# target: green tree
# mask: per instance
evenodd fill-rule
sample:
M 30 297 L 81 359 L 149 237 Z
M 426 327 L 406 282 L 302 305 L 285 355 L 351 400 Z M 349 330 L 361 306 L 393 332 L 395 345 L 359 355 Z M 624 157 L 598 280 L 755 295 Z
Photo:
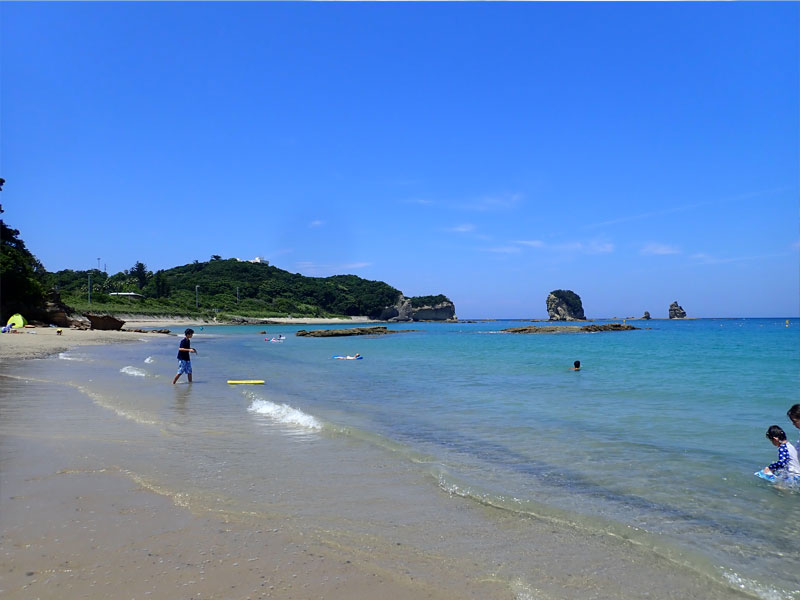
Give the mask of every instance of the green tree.
M 0 316 L 3 322 L 12 314 L 18 312 L 30 315 L 42 306 L 45 298 L 44 283 L 46 272 L 40 261 L 26 248 L 18 230 L 10 228 L 4 221 L 0 219 L 0 239 L 1 243 L 0 262 Z
M 148 271 L 146 265 L 138 260 L 130 270 L 130 274 L 136 279 L 138 286 L 140 290 L 144 288 L 147 282 L 152 275 L 152 273 Z

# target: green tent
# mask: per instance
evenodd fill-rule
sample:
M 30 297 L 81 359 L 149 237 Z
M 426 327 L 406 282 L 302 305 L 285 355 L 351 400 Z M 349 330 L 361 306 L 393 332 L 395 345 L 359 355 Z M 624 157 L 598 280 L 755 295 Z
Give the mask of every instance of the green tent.
M 12 315 L 7 322 L 7 325 L 12 325 L 16 328 L 23 328 L 27 323 L 27 321 L 21 314 L 17 313 Z

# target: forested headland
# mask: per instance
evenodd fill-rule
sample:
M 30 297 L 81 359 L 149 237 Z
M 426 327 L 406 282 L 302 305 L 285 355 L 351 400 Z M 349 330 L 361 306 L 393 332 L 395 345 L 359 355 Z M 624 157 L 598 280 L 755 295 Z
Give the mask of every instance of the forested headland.
M 2 249 L 0 264 L 0 311 L 3 322 L 13 313 L 33 314 L 39 311 L 51 291 L 57 292 L 62 302 L 78 312 L 228 318 L 235 316 L 254 318 L 285 317 L 329 317 L 364 316 L 377 319 L 385 307 L 394 305 L 402 297 L 402 292 L 384 282 L 367 280 L 354 275 L 338 275 L 327 277 L 309 277 L 283 270 L 264 262 L 251 262 L 214 255 L 209 259 L 154 272 L 139 260 L 128 269 L 111 275 L 99 269 L 48 271 L 25 245 L 18 232 L 0 220 Z M 445 295 L 410 298 L 415 307 L 431 301 L 449 301 Z
M 328 277 L 309 277 L 289 272 L 267 264 L 212 257 L 209 261 L 197 262 L 151 273 L 142 262 L 136 262 L 130 269 L 111 275 L 96 269 L 85 271 L 64 270 L 46 274 L 45 287 L 59 291 L 63 302 L 81 311 L 97 311 L 146 314 L 225 314 L 259 318 L 285 316 L 321 317 L 362 315 L 377 318 L 385 307 L 394 304 L 402 294 L 399 290 L 383 282 L 366 280 L 354 275 L 339 275 Z M 91 288 L 91 305 L 88 297 Z

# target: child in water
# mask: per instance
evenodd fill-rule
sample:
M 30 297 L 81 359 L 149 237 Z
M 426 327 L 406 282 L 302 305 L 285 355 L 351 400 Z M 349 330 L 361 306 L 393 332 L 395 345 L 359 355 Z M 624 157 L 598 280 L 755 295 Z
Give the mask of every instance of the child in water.
M 171 383 L 175 384 L 183 373 L 186 373 L 190 384 L 192 381 L 192 370 L 190 353 L 196 353 L 196 350 L 190 347 L 190 341 L 193 336 L 194 332 L 191 328 L 185 329 L 185 337 L 181 340 L 177 356 L 179 362 L 178 371 Z
M 800 477 L 800 464 L 797 451 L 793 445 L 788 442 L 785 432 L 778 425 L 772 425 L 766 433 L 766 437 L 770 440 L 772 444 L 778 448 L 778 460 L 763 469 L 764 474 L 772 474 L 784 477 Z

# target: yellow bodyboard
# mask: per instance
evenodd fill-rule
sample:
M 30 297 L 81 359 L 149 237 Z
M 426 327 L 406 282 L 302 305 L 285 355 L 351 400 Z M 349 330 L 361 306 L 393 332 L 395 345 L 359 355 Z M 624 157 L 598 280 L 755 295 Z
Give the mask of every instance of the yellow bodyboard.
M 263 380 L 227 380 L 228 385 L 229 384 L 263 384 L 266 382 Z

